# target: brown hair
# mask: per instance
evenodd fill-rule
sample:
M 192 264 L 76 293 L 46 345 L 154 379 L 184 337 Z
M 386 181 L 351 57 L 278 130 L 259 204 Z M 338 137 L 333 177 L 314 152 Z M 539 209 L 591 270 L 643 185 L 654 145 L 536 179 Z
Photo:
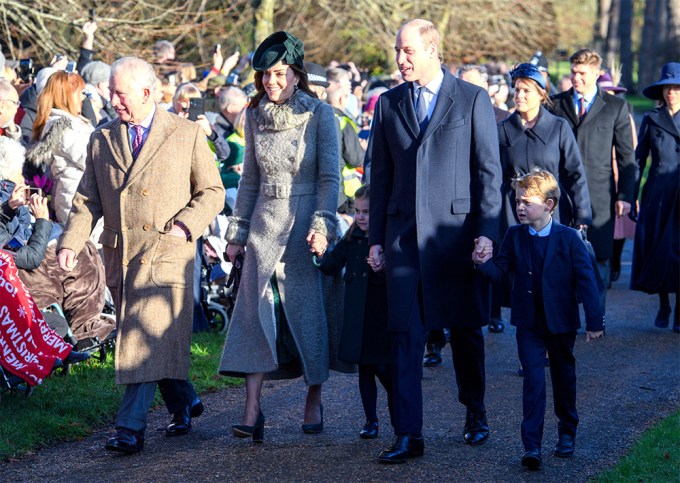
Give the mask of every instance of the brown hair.
M 550 90 L 550 80 L 546 78 L 546 88 L 544 89 L 539 85 L 537 81 L 529 77 L 517 77 L 512 79 L 512 87 L 515 88 L 517 80 L 529 81 L 536 87 L 541 99 L 541 104 L 545 106 L 552 107 L 553 103 L 551 99 L 549 94 Z M 543 73 L 540 74 L 543 75 Z
M 299 78 L 298 89 L 304 91 L 312 97 L 319 98 L 312 90 L 310 86 L 306 70 L 294 64 L 287 64 L 283 64 L 289 66 Z M 263 78 L 264 72 L 260 71 L 256 71 L 254 79 L 254 84 L 257 91 L 256 95 L 251 99 L 249 107 L 251 108 L 255 108 L 266 94 L 262 80 Z
M 575 52 L 569 59 L 570 64 L 584 64 L 600 68 L 602 63 L 602 59 L 600 55 L 594 50 L 590 49 L 582 49 Z
M 557 207 L 561 192 L 559 186 L 555 177 L 548 171 L 535 167 L 529 172 L 523 175 L 518 174 L 512 181 L 512 189 L 524 189 L 527 196 L 536 196 L 540 198 L 545 202 L 550 198 L 555 202 L 551 212 Z
M 49 78 L 45 87 L 38 97 L 37 113 L 33 128 L 33 140 L 36 141 L 40 139 L 45 125 L 53 108 L 61 109 L 75 116 L 80 115 L 80 111 L 76 110 L 74 94 L 83 90 L 85 86 L 85 82 L 78 74 L 62 71 L 58 71 Z

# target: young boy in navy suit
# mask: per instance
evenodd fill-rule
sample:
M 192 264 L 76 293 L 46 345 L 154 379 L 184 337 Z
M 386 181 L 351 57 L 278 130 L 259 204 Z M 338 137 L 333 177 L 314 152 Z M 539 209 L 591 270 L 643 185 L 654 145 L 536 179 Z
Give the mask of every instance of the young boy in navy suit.
M 568 458 L 572 456 L 578 418 L 576 407 L 576 376 L 573 350 L 577 331 L 580 327 L 579 298 L 583 303 L 586 316 L 586 341 L 602 337 L 604 325 L 592 263 L 580 234 L 574 229 L 561 225 L 551 218 L 560 196 L 560 190 L 555 178 L 545 170 L 536 169 L 512 181 L 516 196 L 516 212 L 521 223 L 508 229 L 497 256 L 490 261 L 492 255 L 490 250 L 480 254 L 473 252 L 472 258 L 478 270 L 491 280 L 498 281 L 512 273 L 514 277 L 511 307 L 511 323 L 517 327 L 516 336 L 519 357 L 524 371 L 523 394 L 523 416 L 521 435 L 525 451 L 520 464 L 530 469 L 539 469 L 542 463 L 541 449 L 546 403 L 546 388 L 544 363 L 546 350 L 549 356 L 555 411 L 558 421 L 558 442 L 554 450 L 555 456 Z

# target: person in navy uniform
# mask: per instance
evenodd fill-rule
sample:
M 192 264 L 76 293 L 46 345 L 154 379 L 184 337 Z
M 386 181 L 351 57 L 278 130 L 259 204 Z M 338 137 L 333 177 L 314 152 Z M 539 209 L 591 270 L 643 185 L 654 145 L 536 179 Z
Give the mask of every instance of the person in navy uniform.
M 396 37 L 395 55 L 404 83 L 382 94 L 376 106 L 365 166 L 371 166 L 371 187 L 369 257 L 385 267 L 388 296 L 388 329 L 391 339 L 392 394 L 395 437 L 392 447 L 380 453 L 380 463 L 399 463 L 424 454 L 421 381 L 424 343 L 423 330 L 449 328 L 459 400 L 467 409 L 463 438 L 468 445 L 484 444 L 489 435 L 484 399 L 485 379 L 483 326 L 489 321 L 490 290 L 488 282 L 477 272 L 467 254 L 474 247 L 481 252 L 491 247 L 498 234 L 501 177 L 495 117 L 488 94 L 481 88 L 457 79 L 442 68 L 438 32 L 431 22 L 417 18 L 402 25 Z
M 560 189 L 554 176 L 547 171 L 537 168 L 513 181 L 517 215 L 521 224 L 509 228 L 501 245 L 498 255 L 491 260 L 491 251 L 473 252 L 472 257 L 479 271 L 492 280 L 499 281 L 510 274 L 514 276 L 512 292 L 511 323 L 517 327 L 516 336 L 519 357 L 524 371 L 523 388 L 523 416 L 521 435 L 525 451 L 520 464 L 530 469 L 539 469 L 542 463 L 541 448 L 546 403 L 545 354 L 549 355 L 555 412 L 558 419 L 558 441 L 554 451 L 555 456 L 568 458 L 573 455 L 578 416 L 576 409 L 576 382 L 575 359 L 573 351 L 577 331 L 580 327 L 579 299 L 583 302 L 586 318 L 586 341 L 603 337 L 604 323 L 593 266 L 580 234 L 575 230 L 558 223 L 552 216 L 560 197 Z

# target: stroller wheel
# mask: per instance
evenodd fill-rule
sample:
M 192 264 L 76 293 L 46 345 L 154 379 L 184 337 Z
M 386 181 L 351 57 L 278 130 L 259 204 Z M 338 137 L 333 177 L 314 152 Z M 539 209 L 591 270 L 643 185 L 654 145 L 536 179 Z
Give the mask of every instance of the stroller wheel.
M 226 311 L 222 308 L 211 305 L 208 310 L 209 316 L 208 320 L 209 326 L 212 331 L 218 332 L 222 332 L 225 328 L 227 324 L 228 318 Z

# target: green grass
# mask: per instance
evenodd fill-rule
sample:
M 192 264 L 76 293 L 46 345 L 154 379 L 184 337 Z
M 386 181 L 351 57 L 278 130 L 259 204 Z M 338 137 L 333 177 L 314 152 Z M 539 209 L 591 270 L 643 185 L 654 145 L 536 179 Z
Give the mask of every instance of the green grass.
M 613 468 L 600 475 L 595 481 L 602 483 L 625 482 L 676 482 L 680 480 L 680 425 L 680 410 L 646 431 L 640 440 L 622 460 Z
M 3 393 L 0 397 L 0 462 L 61 441 L 78 440 L 90 435 L 94 429 L 113 422 L 123 393 L 123 387 L 115 384 L 113 357 L 109 354 L 105 363 L 93 360 L 73 366 L 70 375 L 62 377 L 54 375 L 35 388 L 34 393 L 27 398 L 17 393 Z M 225 336 L 211 333 L 202 333 L 193 335 L 190 379 L 199 393 L 218 390 L 228 386 L 239 385 L 241 380 L 218 376 L 217 371 Z M 157 405 L 162 403 L 157 392 Z

